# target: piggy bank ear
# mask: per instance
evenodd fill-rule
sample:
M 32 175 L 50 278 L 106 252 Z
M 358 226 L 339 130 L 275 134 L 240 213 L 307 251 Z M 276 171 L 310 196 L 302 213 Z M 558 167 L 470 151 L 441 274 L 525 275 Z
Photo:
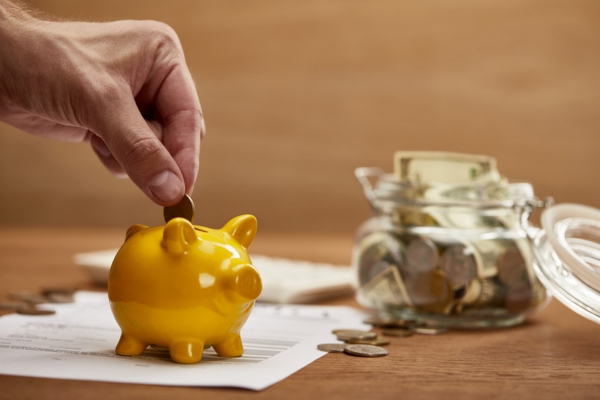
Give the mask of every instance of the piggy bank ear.
M 134 224 L 136 225 L 133 225 L 127 230 L 126 235 L 125 241 L 126 241 L 132 236 L 136 233 L 147 228 L 148 226 L 138 224 Z
M 257 219 L 252 215 L 241 215 L 230 220 L 222 229 L 224 231 L 228 233 L 240 243 L 243 247 L 248 248 L 254 239 L 257 229 Z
M 166 225 L 163 234 L 163 238 L 161 243 L 164 249 L 173 254 L 180 254 L 185 252 L 189 246 L 198 240 L 193 225 L 187 220 L 183 218 L 172 218 Z

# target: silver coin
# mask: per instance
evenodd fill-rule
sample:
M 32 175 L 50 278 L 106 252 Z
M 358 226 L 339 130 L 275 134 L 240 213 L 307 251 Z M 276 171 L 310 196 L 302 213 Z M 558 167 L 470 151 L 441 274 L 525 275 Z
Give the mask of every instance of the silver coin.
M 18 309 L 15 311 L 19 314 L 25 315 L 40 316 L 47 315 L 51 315 L 55 314 L 55 311 L 51 310 L 34 308 L 35 307 L 22 307 Z
M 343 341 L 355 340 L 364 339 L 375 339 L 378 333 L 369 331 L 349 330 L 338 331 L 334 332 L 338 340 Z
M 437 269 L 430 272 L 424 273 L 416 277 L 411 283 L 409 287 L 414 304 L 420 309 L 428 312 L 441 313 L 445 311 L 450 306 L 454 300 L 454 291 L 451 282 L 443 271 Z
M 477 277 L 477 266 L 475 258 L 469 249 L 461 245 L 455 245 L 447 248 L 444 252 L 441 259 L 441 268 L 452 283 L 454 287 L 460 287 L 465 285 Z
M 371 345 L 355 344 L 349 344 L 344 347 L 344 352 L 348 354 L 357 356 L 366 357 L 378 357 L 385 356 L 389 354 L 388 350 L 381 347 Z
M 20 308 L 22 308 L 25 304 L 22 302 L 0 302 L 0 309 L 5 310 L 10 310 L 15 311 Z
M 408 319 L 382 318 L 376 317 L 371 317 L 364 320 L 363 323 L 372 325 L 373 326 L 381 328 L 409 328 L 415 325 L 415 321 Z
M 195 207 L 192 198 L 186 194 L 181 201 L 177 204 L 169 207 L 165 207 L 163 212 L 164 216 L 165 223 L 169 222 L 172 218 L 184 218 L 191 222 L 193 222 L 195 211 Z
M 445 328 L 422 327 L 421 327 L 417 327 L 413 329 L 415 333 L 422 334 L 435 335 L 447 332 L 447 329 Z
M 24 301 L 30 304 L 40 304 L 49 302 L 45 297 L 35 293 L 26 291 L 22 291 L 18 292 L 13 292 L 9 293 L 9 299 Z
M 57 293 L 50 293 L 46 295 L 46 297 L 50 303 L 72 303 L 74 302 L 74 298 L 73 294 Z
M 525 261 L 518 249 L 508 249 L 498 257 L 497 268 L 498 266 L 498 278 L 505 284 L 509 286 L 519 282 L 524 274 L 526 267 Z
M 413 332 L 411 329 L 405 328 L 391 328 L 387 329 L 383 329 L 381 333 L 385 336 L 400 337 L 408 337 L 413 336 Z
M 77 289 L 70 287 L 43 287 L 41 290 L 42 295 L 46 296 L 50 294 L 54 294 L 71 295 L 75 293 Z
M 436 245 L 428 238 L 424 237 L 420 237 L 412 240 L 408 246 L 406 252 L 406 258 L 409 265 L 418 273 L 426 273 L 435 269 L 438 262 L 438 251 Z
M 317 347 L 318 350 L 326 352 L 335 353 L 343 353 L 345 345 L 341 343 L 328 343 L 326 344 L 319 344 Z
M 380 337 L 379 336 L 373 339 L 352 339 L 347 341 L 348 344 L 361 344 L 377 346 L 384 346 L 390 344 L 390 340 L 386 338 Z
M 379 274 L 390 266 L 394 266 L 401 271 L 405 263 L 403 254 L 404 246 L 401 242 L 394 237 L 386 233 L 380 232 L 376 232 L 364 238 L 360 241 L 359 248 L 358 267 L 360 283 L 363 285 L 369 282 Z

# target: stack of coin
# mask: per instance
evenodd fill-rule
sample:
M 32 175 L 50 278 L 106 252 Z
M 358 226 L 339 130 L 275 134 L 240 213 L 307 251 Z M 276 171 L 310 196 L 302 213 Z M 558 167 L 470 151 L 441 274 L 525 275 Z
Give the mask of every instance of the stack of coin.
M 378 336 L 377 332 L 346 329 L 339 329 L 331 332 L 336 335 L 338 340 L 345 342 L 349 344 L 361 344 L 377 346 L 382 346 L 386 345 L 390 343 L 389 339 Z

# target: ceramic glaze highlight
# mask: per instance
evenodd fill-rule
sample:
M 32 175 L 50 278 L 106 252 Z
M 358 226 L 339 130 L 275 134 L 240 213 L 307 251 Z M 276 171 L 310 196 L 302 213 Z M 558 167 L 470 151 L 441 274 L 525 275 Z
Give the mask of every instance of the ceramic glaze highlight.
M 240 331 L 262 289 L 261 277 L 251 263 L 247 250 L 255 236 L 257 225 L 255 216 L 243 215 L 230 220 L 222 229 L 212 229 L 193 225 L 183 218 L 172 219 L 164 226 L 150 228 L 142 225 L 134 225 L 128 230 L 125 242 L 115 257 L 109 274 L 108 293 L 113 314 L 122 331 L 122 335 L 116 348 L 116 354 L 127 356 L 140 355 L 150 344 L 168 348 L 172 359 L 180 363 L 195 363 L 201 361 L 203 349 L 211 346 L 219 356 L 237 357 L 243 354 Z

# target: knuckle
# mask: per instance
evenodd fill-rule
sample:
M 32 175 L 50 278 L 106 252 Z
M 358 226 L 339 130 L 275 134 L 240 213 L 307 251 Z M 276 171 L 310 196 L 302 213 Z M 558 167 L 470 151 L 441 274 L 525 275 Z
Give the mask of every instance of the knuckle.
M 177 34 L 172 27 L 165 23 L 157 21 L 145 21 L 145 25 L 143 30 L 151 42 L 155 42 L 156 46 L 179 51 L 181 48 L 180 42 Z
M 154 165 L 157 157 L 161 151 L 161 147 L 156 139 L 148 137 L 146 138 L 141 138 L 129 145 L 129 151 L 125 153 L 123 160 L 123 164 L 128 171 L 133 169 L 138 170 L 146 165 Z

